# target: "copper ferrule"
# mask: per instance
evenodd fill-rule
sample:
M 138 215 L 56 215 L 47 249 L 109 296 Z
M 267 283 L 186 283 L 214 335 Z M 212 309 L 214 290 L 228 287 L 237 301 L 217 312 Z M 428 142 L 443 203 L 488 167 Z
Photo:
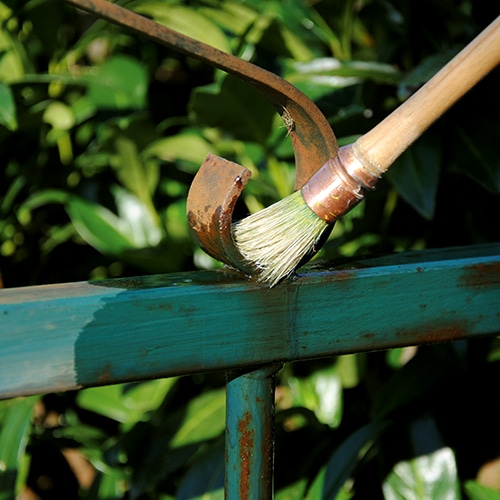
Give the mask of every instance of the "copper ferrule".
M 352 144 L 340 148 L 336 157 L 329 160 L 316 172 L 302 188 L 301 192 L 304 200 L 309 207 L 316 215 L 327 223 L 331 223 L 346 213 L 362 200 L 366 191 L 374 188 L 379 177 L 369 172 L 355 156 L 352 150 Z

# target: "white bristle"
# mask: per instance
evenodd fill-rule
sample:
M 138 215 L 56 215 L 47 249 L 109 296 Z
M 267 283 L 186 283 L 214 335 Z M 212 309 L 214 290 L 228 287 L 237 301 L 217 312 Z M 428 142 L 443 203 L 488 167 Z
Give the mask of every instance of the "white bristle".
M 243 257 L 255 267 L 258 274 L 258 280 L 268 284 L 272 287 L 284 278 L 292 274 L 303 258 L 313 249 L 328 225 L 311 210 L 305 202 L 299 190 L 293 194 L 274 204 L 252 215 L 233 224 L 233 236 L 236 246 Z

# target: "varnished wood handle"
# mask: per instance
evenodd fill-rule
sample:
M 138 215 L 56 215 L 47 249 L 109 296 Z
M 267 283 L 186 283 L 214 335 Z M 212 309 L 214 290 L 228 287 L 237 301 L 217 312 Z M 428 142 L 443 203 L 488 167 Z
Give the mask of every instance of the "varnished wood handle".
M 353 150 L 358 160 L 372 173 L 379 174 L 385 172 L 400 155 L 437 119 L 484 76 L 500 63 L 500 17 L 498 17 L 421 88 L 373 129 L 358 139 L 353 145 Z

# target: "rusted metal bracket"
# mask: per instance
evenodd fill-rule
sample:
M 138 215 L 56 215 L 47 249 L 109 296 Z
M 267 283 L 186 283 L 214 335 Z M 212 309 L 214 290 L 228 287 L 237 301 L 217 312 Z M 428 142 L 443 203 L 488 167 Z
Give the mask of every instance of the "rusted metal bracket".
M 195 242 L 208 253 L 220 261 L 244 272 L 250 275 L 251 269 L 246 267 L 244 259 L 237 250 L 233 241 L 231 228 L 233 211 L 237 201 L 251 174 L 249 170 L 235 163 L 213 155 L 208 155 L 194 179 L 190 188 L 187 201 L 187 217 Z
M 253 86 L 265 96 L 281 116 L 288 128 L 294 151 L 296 171 L 295 189 L 299 189 L 327 160 L 337 155 L 338 147 L 334 133 L 324 115 L 308 97 L 287 81 L 262 68 L 179 33 L 120 6 L 104 0 L 64 0 L 68 3 L 174 50 L 197 59 L 234 76 Z M 199 170 L 189 192 L 187 203 L 188 219 L 197 243 L 215 258 L 245 272 L 249 271 L 242 256 L 238 252 L 232 240 L 231 227 L 232 215 L 235 204 L 250 175 L 248 170 L 232 162 L 210 155 Z

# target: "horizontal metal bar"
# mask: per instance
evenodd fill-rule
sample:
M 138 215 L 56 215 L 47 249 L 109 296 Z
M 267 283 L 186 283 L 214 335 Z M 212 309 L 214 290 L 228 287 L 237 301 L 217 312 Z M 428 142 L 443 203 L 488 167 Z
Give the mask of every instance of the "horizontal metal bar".
M 500 332 L 500 244 L 484 246 L 394 255 L 385 259 L 367 260 L 334 269 L 305 272 L 297 278 L 271 289 L 245 280 L 237 272 L 209 271 L 0 290 L 0 398 L 128 381 L 220 370 L 285 361 L 310 359 L 347 353 L 475 337 Z

